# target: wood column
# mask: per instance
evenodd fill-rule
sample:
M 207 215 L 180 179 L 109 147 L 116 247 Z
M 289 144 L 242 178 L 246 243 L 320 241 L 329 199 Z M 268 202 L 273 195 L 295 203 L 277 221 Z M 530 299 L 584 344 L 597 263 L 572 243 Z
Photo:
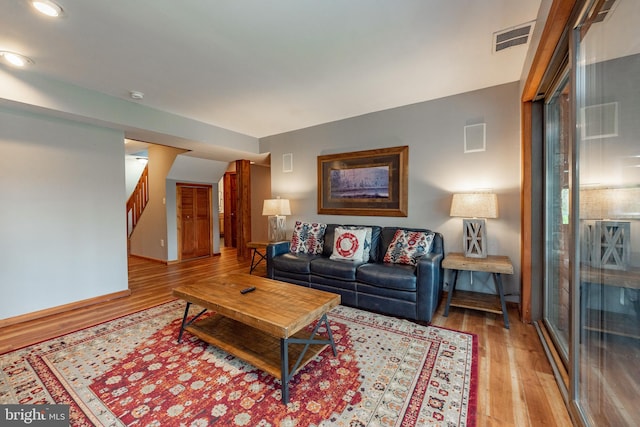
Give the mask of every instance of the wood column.
M 248 259 L 251 252 L 247 245 L 251 240 L 251 177 L 250 171 L 251 169 L 249 160 L 236 160 L 237 186 L 237 213 L 236 217 L 237 225 L 237 258 Z

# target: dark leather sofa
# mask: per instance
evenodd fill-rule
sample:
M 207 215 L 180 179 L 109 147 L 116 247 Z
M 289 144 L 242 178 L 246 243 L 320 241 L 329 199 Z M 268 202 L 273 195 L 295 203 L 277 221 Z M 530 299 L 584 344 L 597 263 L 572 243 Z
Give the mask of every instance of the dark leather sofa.
M 330 259 L 334 238 L 334 230 L 340 224 L 327 224 L 322 254 L 316 255 L 290 253 L 289 242 L 280 242 L 267 246 L 267 274 L 269 278 L 340 294 L 342 304 L 368 310 L 426 322 L 430 322 L 441 298 L 443 283 L 443 272 L 441 264 L 444 254 L 443 236 L 436 231 L 430 253 L 419 258 L 416 266 L 401 264 L 384 263 L 383 259 L 387 249 L 398 229 L 413 231 L 431 231 L 426 229 L 394 227 L 365 226 L 372 228 L 370 258 L 368 262 L 343 261 Z

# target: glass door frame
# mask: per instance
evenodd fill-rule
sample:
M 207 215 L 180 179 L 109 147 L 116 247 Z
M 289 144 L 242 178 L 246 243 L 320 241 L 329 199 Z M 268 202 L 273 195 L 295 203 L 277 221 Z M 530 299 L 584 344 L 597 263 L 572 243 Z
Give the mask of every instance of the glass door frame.
M 568 365 L 569 377 L 568 397 L 569 409 L 573 420 L 583 427 L 589 425 L 587 409 L 581 405 L 581 383 L 585 372 L 581 372 L 582 360 L 582 352 L 586 350 L 582 334 L 583 322 L 585 313 L 582 313 L 581 265 L 582 253 L 580 222 L 581 217 L 580 206 L 580 169 L 581 131 L 578 118 L 578 108 L 583 105 L 586 94 L 585 89 L 588 84 L 585 66 L 580 63 L 581 59 L 580 50 L 583 40 L 593 22 L 593 18 L 602 6 L 603 2 L 596 0 L 583 0 L 576 8 L 577 12 L 573 20 L 569 21 L 570 28 L 569 39 L 569 55 L 571 82 L 571 101 L 572 138 L 570 159 L 570 221 L 571 225 L 570 270 L 571 277 L 570 282 L 570 328 L 569 361 Z
M 586 413 L 580 402 L 581 325 L 580 264 L 581 259 L 579 193 L 580 151 L 577 107 L 582 96 L 581 90 L 585 76 L 580 74 L 580 68 L 578 63 L 581 32 L 588 31 L 590 13 L 600 4 L 598 0 L 577 0 L 566 23 L 566 32 L 560 39 L 559 45 L 565 43 L 566 60 L 555 56 L 555 63 L 550 59 L 546 72 L 553 75 L 553 79 L 548 77 L 544 100 L 543 127 L 543 167 L 544 191 L 542 215 L 544 219 L 542 228 L 545 238 L 543 257 L 546 263 L 548 252 L 546 245 L 547 229 L 547 147 L 546 111 L 547 103 L 563 83 L 567 72 L 569 76 L 570 94 L 569 112 L 570 140 L 568 145 L 569 227 L 568 231 L 569 245 L 568 276 L 569 282 L 569 337 L 566 360 L 563 355 L 555 359 L 548 353 L 556 374 L 556 380 L 565 398 L 572 420 L 579 426 L 588 426 Z M 546 344 L 541 332 L 541 339 L 545 345 L 554 346 L 559 356 L 558 337 L 546 320 L 547 310 L 544 306 L 541 319 L 548 339 Z M 546 304 L 548 273 L 545 268 L 543 276 L 543 304 Z M 565 363 L 564 367 L 567 371 L 565 376 L 558 374 L 559 363 Z M 555 51 L 561 53 L 562 49 L 557 47 Z
M 547 242 L 549 235 L 549 222 L 550 214 L 547 209 L 548 193 L 550 189 L 548 170 L 549 150 L 547 126 L 549 116 L 548 111 L 549 103 L 565 84 L 569 84 L 571 92 L 570 99 L 573 99 L 572 76 L 572 71 L 567 63 L 560 70 L 549 89 L 549 96 L 544 99 L 544 147 L 543 151 L 544 185 L 544 191 L 543 202 L 545 207 L 543 215 L 543 231 L 545 238 L 545 244 L 543 248 L 545 265 L 543 280 L 544 293 L 543 298 L 543 311 L 542 320 L 566 370 L 570 362 L 571 336 L 572 332 L 571 313 L 569 317 L 568 333 L 569 337 L 565 352 L 555 328 L 548 319 L 548 300 L 551 275 L 548 269 L 551 254 Z M 573 132 L 569 132 L 570 140 L 568 144 L 569 150 L 568 154 L 569 162 L 569 197 L 571 194 L 571 172 L 573 168 L 572 161 Z M 569 102 L 569 122 L 565 125 L 570 129 L 576 124 L 573 115 L 573 103 Z M 570 227 L 568 239 L 570 244 L 569 252 L 571 253 L 571 243 L 573 239 L 573 231 Z M 570 297 L 571 299 L 571 287 L 572 271 L 569 266 Z M 573 224 L 571 217 L 568 224 Z M 570 309 L 573 303 L 570 299 Z M 565 384 L 568 389 L 571 384 Z

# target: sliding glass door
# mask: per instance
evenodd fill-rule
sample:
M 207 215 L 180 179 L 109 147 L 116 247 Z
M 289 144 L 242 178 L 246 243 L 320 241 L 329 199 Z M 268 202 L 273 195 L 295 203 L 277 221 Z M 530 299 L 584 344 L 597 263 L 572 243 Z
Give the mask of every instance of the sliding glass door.
M 573 390 L 577 405 L 590 426 L 631 426 L 640 423 L 640 307 L 639 299 L 640 279 L 640 32 L 640 2 L 636 0 L 617 0 L 605 2 L 594 2 L 594 8 L 586 10 L 574 31 L 576 115 L 577 184 L 574 190 L 577 226 L 575 231 L 577 294 L 573 301 L 579 313 L 574 331 L 575 371 Z M 600 3 L 605 3 L 605 7 L 594 9 Z
M 545 89 L 544 128 L 544 260 L 543 341 L 553 348 L 550 358 L 573 418 L 581 426 L 637 426 L 640 419 L 640 34 L 640 0 L 582 0 L 577 2 L 564 39 L 547 73 Z

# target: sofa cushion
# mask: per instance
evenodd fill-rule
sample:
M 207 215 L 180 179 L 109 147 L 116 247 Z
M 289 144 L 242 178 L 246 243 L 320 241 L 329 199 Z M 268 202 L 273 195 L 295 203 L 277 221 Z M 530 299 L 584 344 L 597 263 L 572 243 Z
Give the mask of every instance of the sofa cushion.
M 381 241 L 382 227 L 378 226 L 372 226 L 371 245 L 369 262 L 381 262 L 381 259 L 384 253 L 379 253 L 382 251 L 379 249 Z
M 334 234 L 333 250 L 330 259 L 337 260 L 357 261 L 360 262 L 364 261 L 364 257 L 365 247 L 367 247 L 367 261 L 368 257 L 369 247 L 366 246 L 366 238 L 367 232 L 364 228 L 346 227 L 336 227 Z
M 360 266 L 357 271 L 356 276 L 357 281 L 374 286 L 384 288 L 408 291 L 416 291 L 416 275 L 415 273 L 416 267 L 408 265 L 385 263 L 368 263 Z
M 405 264 L 415 266 L 419 258 L 429 253 L 434 237 L 434 233 L 428 233 L 420 231 L 415 231 L 399 229 L 396 232 L 392 241 L 389 245 L 383 260 L 386 263 Z
M 309 223 L 300 221 L 296 221 L 293 231 L 290 248 L 290 251 L 295 254 L 322 254 L 324 243 L 324 236 L 326 228 L 326 224 L 318 223 Z
M 356 272 L 358 267 L 363 262 L 339 260 L 334 260 L 324 257 L 319 257 L 310 262 L 310 268 L 311 274 L 325 277 L 334 278 L 347 281 L 356 281 Z
M 382 256 L 384 256 L 385 247 L 381 254 L 379 254 L 378 246 L 379 246 L 382 227 L 373 225 L 355 225 L 327 224 L 325 232 L 325 242 L 334 242 L 334 232 L 337 227 L 348 228 L 354 228 L 358 229 L 360 228 L 371 229 L 371 236 L 369 240 L 369 232 L 365 238 L 365 246 L 367 246 L 367 242 L 370 241 L 369 259 L 366 259 L 366 253 L 364 256 L 364 262 L 381 262 Z M 327 257 L 331 256 L 333 248 L 333 245 L 328 244 L 324 245 L 323 255 Z
M 347 225 L 342 227 L 351 230 L 359 230 L 363 229 L 366 233 L 364 243 L 362 258 L 362 262 L 368 262 L 370 258 L 370 254 L 372 246 L 372 227 L 368 227 L 358 226 Z
M 397 231 L 399 230 L 420 231 L 430 233 L 434 232 L 428 229 L 420 228 L 396 227 L 385 227 L 381 229 L 379 248 L 380 246 L 380 257 L 379 262 L 384 262 L 382 261 L 387 249 L 393 240 Z
M 272 262 L 275 270 L 303 274 L 308 274 L 311 272 L 310 268 L 310 264 L 312 260 L 318 257 L 318 255 L 286 253 L 273 258 Z

